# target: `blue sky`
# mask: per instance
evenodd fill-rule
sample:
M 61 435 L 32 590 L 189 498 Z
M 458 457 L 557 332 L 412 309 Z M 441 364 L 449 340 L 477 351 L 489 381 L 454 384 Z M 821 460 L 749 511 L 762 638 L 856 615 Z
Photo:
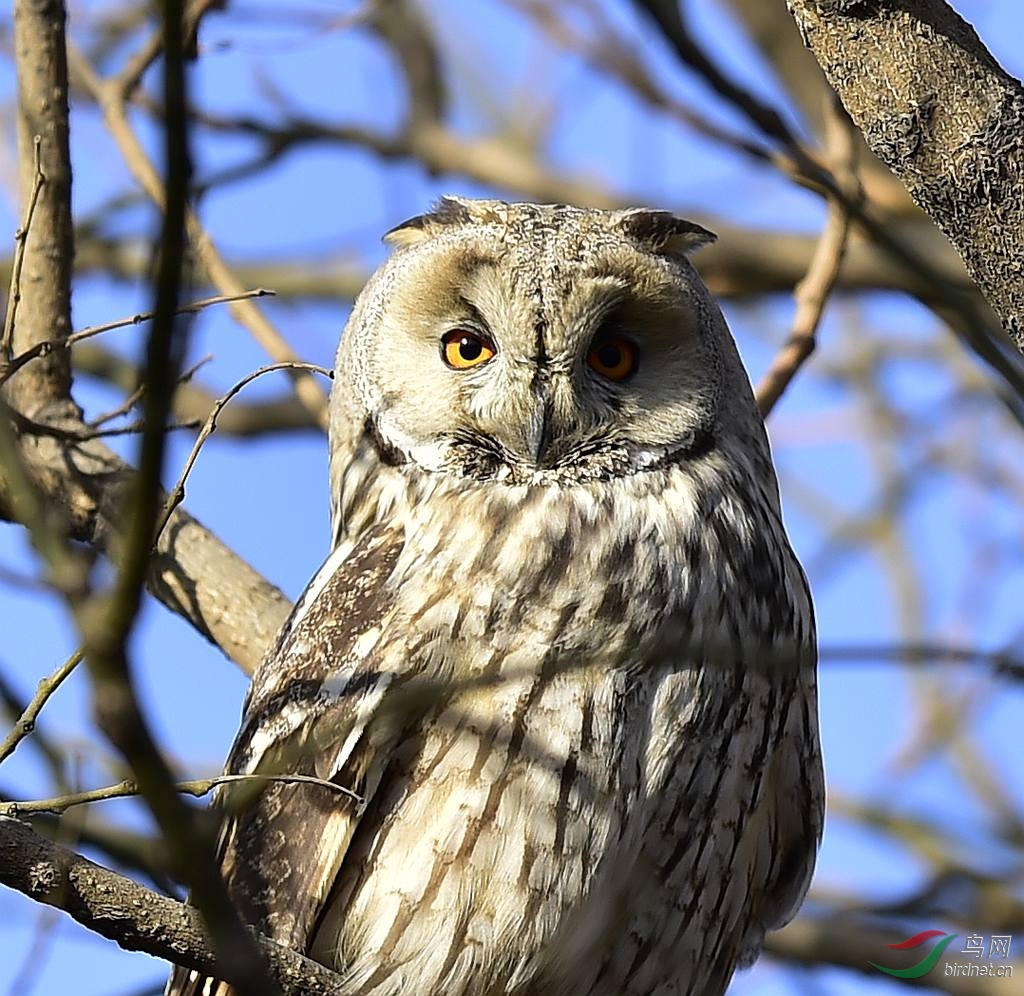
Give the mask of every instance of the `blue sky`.
M 935 343 L 947 335 L 929 313 L 893 294 L 835 304 L 825 319 L 820 354 L 781 402 L 770 424 L 793 541 L 812 574 L 822 646 L 921 638 L 998 649 L 1020 636 L 1024 565 L 1019 508 L 994 489 L 952 480 L 898 437 L 878 448 L 864 445 L 872 414 L 861 398 L 828 376 L 828 366 L 858 348 L 858 328 L 886 329 L 900 343 Z M 570 60 L 552 60 L 519 18 L 467 0 L 445 0 L 430 6 L 449 31 L 448 49 L 458 74 L 455 120 L 466 132 L 482 132 L 495 112 L 525 125 L 552 114 L 549 161 L 657 205 L 702 210 L 747 224 L 815 231 L 823 218 L 818 199 L 634 106 L 623 94 Z M 983 812 L 955 755 L 947 750 L 916 765 L 900 753 L 915 737 L 920 702 L 939 692 L 953 709 L 973 706 L 985 771 L 1024 809 L 1024 772 L 1019 763 L 1022 690 L 961 668 L 929 669 L 926 680 L 885 664 L 827 663 L 821 671 L 822 730 L 830 792 L 928 815 L 977 850 L 989 840 Z M 323 146 L 285 159 L 259 178 L 214 193 L 202 205 L 203 219 L 229 259 L 258 259 L 283 247 L 312 262 L 350 257 L 369 266 L 383 257 L 376 236 L 445 192 L 482 193 L 459 178 L 430 178 L 412 164 L 379 164 L 366 154 Z M 212 112 L 251 112 L 271 85 L 312 116 L 377 124 L 398 121 L 401 107 L 388 62 L 362 35 L 262 26 L 255 12 L 280 5 L 253 2 L 247 19 L 210 17 L 194 81 L 197 99 Z M 326 553 L 328 534 L 325 443 L 312 434 L 250 444 L 213 438 L 189 480 L 187 507 L 229 545 L 294 598 Z M 216 773 L 234 733 L 246 681 L 239 671 L 161 606 L 147 602 L 132 647 L 142 697 L 157 732 L 184 777 Z M 112 996 L 137 992 L 163 975 L 163 966 L 142 955 L 128 955 L 61 918 L 44 930 L 41 911 L 19 896 L 0 891 L 0 994 L 9 991 L 34 943 L 45 947 L 32 992 Z M 925 870 L 914 854 L 834 817 L 829 820 L 815 884 L 830 892 L 862 891 L 896 901 L 922 882 Z M 74 633 L 61 606 L 48 595 L 0 582 L 0 665 L 25 693 L 75 647 Z M 893 521 L 897 546 L 869 542 L 835 553 L 818 519 L 822 505 L 842 525 L 878 499 L 878 459 L 923 468 L 910 515 Z M 936 367 L 909 361 L 888 367 L 882 390 L 907 419 L 924 420 L 926 439 L 966 430 L 952 419 L 949 378 Z M 91 724 L 85 675 L 75 675 L 46 708 L 42 728 L 82 757 L 77 776 L 85 786 L 117 780 Z M 95 113 L 79 106 L 73 120 L 76 209 L 87 214 L 128 180 Z M 200 377 L 221 391 L 267 359 L 245 332 L 223 311 L 206 313 L 196 322 L 193 356 L 214 355 Z M 329 365 L 346 308 L 275 300 L 266 309 L 303 358 Z M 786 334 L 792 303 L 780 298 L 761 308 L 727 306 L 727 315 L 755 381 Z M 1024 73 L 1024 11 L 1012 0 L 957 2 L 1010 72 Z M 693 4 L 696 29 L 740 77 L 778 97 L 778 90 L 714 4 Z M 147 308 L 148 291 L 92 276 L 76 286 L 76 328 Z M 1024 466 L 1023 441 L 995 411 L 983 417 L 990 432 L 964 437 L 992 466 Z M 882 977 L 818 970 L 795 980 L 828 995 L 902 992 Z M 36 795 L 46 776 L 27 744 L 0 772 L 0 787 Z M 795 992 L 794 977 L 765 960 L 733 983 L 736 994 Z M 249 144 L 201 135 L 195 151 L 200 175 L 244 158 Z M 0 568 L 31 575 L 34 561 L 21 530 L 0 525 Z M 667 53 L 654 53 L 659 68 L 684 97 L 707 101 L 707 91 L 676 71 Z M 75 396 L 93 414 L 121 400 L 107 388 L 82 379 Z M 916 605 L 895 583 L 892 558 L 910 566 L 921 587 Z M 146 818 L 132 803 L 110 803 L 102 814 L 142 825 Z M 140 206 L 115 221 L 126 230 L 147 230 L 152 212 Z M 10 182 L 0 192 L 0 230 L 16 228 Z M 137 331 L 110 334 L 106 344 L 130 355 L 138 346 Z M 191 441 L 177 435 L 170 450 L 169 480 L 182 464 Z M 13 139 L 8 128 L 0 179 L 13 176 Z M 250 398 L 283 390 L 284 379 L 254 384 Z M 308 2 L 295 9 L 331 12 L 346 5 Z M 982 857 L 996 871 L 1010 858 L 993 850 Z M 979 583 L 975 599 L 967 580 L 977 573 L 1000 584 Z M 81 23 L 101 5 L 73 4 Z M 551 109 L 523 97 L 538 90 L 551 98 Z M 4 66 L 0 92 L 9 97 L 12 79 Z

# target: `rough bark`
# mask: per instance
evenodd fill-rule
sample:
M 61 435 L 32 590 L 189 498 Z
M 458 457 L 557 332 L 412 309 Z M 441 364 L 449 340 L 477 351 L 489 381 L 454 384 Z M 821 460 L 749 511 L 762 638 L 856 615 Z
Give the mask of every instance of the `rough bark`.
M 997 64 L 971 27 L 941 0 L 787 0 L 804 38 L 873 152 L 901 178 L 915 202 L 932 217 L 963 258 L 969 272 L 1018 347 L 1024 352 L 1024 272 L 1019 263 L 1024 254 L 1024 87 Z
M 15 355 L 41 340 L 65 338 L 71 331 L 71 281 L 73 269 L 73 229 L 70 198 L 71 182 L 68 112 L 68 74 L 65 43 L 65 8 L 61 0 L 20 0 L 14 6 L 15 47 L 18 72 L 18 104 L 17 123 L 21 214 L 26 221 L 23 265 L 14 299 L 8 301 L 8 308 L 17 308 L 12 342 Z M 70 406 L 70 362 L 66 351 L 57 349 L 19 373 L 7 387 L 8 396 L 16 408 L 29 416 L 46 408 Z
M 198 910 L 154 892 L 37 835 L 27 824 L 0 816 L 0 882 L 41 903 L 63 910 L 79 923 L 129 950 L 142 951 L 205 974 L 218 975 L 218 966 Z M 270 972 L 285 996 L 326 996 L 338 993 L 338 977 L 321 965 L 252 932 Z

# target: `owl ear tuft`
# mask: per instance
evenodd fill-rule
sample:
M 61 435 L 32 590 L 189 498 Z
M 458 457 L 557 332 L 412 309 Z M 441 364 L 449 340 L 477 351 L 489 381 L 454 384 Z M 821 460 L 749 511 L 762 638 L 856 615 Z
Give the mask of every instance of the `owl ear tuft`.
M 662 210 L 632 209 L 618 213 L 616 222 L 623 234 L 639 243 L 645 248 L 658 254 L 688 254 L 716 240 L 717 235 L 698 224 Z
M 471 202 L 452 196 L 442 196 L 431 211 L 411 218 L 399 224 L 384 234 L 383 241 L 398 248 L 404 248 L 419 244 L 434 236 L 443 228 L 469 224 L 475 219 L 470 206 Z

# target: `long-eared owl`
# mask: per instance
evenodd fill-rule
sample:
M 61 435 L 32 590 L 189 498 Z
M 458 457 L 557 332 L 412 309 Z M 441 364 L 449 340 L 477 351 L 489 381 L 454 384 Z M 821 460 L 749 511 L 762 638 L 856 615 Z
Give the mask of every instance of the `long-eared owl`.
M 235 774 L 303 774 L 351 791 L 258 779 L 221 796 L 220 862 L 242 915 L 264 933 L 339 972 L 339 996 L 710 996 L 724 991 L 735 969 L 757 957 L 764 933 L 791 918 L 806 892 L 821 831 L 823 795 L 817 726 L 815 629 L 808 587 L 785 534 L 765 430 L 724 318 L 686 257 L 712 234 L 666 212 L 596 210 L 445 198 L 433 212 L 405 222 L 386 236 L 396 250 L 361 293 L 341 341 L 331 402 L 330 451 L 334 546 L 256 675 L 227 769 Z M 231 987 L 178 969 L 168 992 L 227 994 Z

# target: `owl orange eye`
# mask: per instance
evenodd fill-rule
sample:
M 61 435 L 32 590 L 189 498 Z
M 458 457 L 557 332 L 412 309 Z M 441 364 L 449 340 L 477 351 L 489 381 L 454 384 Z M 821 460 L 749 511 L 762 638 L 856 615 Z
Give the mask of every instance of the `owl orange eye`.
M 636 371 L 638 356 L 638 350 L 635 344 L 624 336 L 613 335 L 599 339 L 593 344 L 587 355 L 587 364 L 599 374 L 609 380 L 616 382 L 624 381 Z
M 487 362 L 495 355 L 495 348 L 486 338 L 476 333 L 463 329 L 454 329 L 442 336 L 442 356 L 447 365 L 453 369 L 462 370 L 472 368 Z

